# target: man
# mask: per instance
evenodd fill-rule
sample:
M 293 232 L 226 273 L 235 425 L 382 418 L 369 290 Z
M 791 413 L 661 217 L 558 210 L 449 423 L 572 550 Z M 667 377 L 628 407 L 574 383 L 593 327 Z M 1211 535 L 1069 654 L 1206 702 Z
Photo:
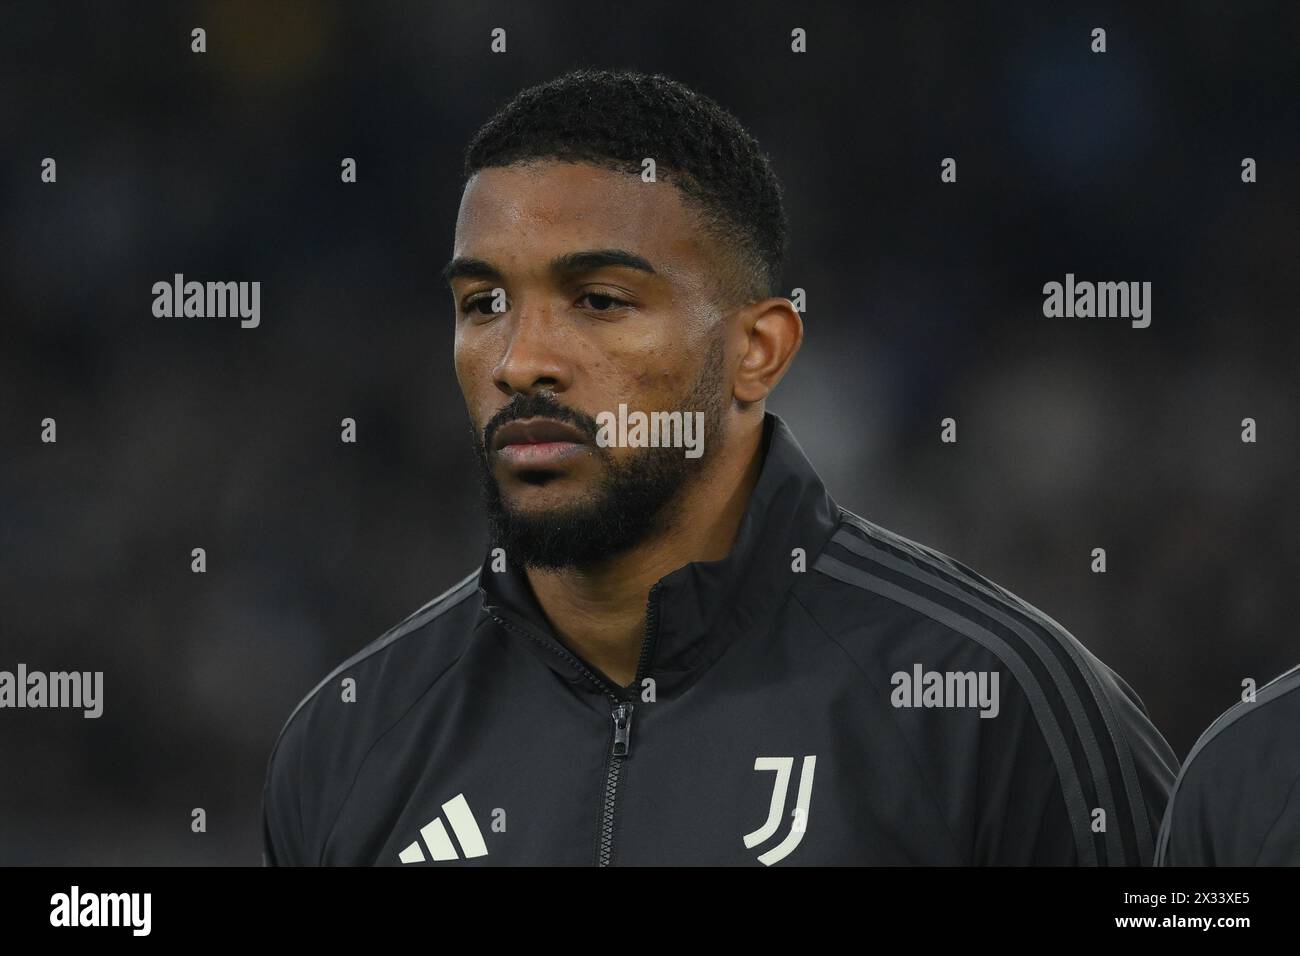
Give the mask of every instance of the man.
M 1132 690 L 1050 618 L 957 562 L 836 507 L 785 424 L 764 407 L 803 339 L 801 316 L 777 291 L 787 231 L 778 181 L 754 139 L 713 102 L 662 76 L 580 71 L 519 94 L 471 142 L 448 279 L 456 308 L 455 362 L 482 468 L 493 544 L 479 569 L 340 666 L 297 707 L 274 748 L 265 791 L 265 862 L 283 864 L 1148 864 L 1176 761 Z
M 1275 678 L 1249 698 L 1236 703 L 1210 725 L 1191 750 L 1176 781 L 1158 838 L 1156 866 L 1300 866 L 1300 704 L 1300 665 Z

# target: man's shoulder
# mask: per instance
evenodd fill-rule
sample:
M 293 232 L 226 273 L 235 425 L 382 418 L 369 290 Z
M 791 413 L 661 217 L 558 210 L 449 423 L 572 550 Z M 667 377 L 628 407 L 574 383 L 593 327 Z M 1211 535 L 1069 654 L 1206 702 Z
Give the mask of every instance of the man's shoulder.
M 1015 670 L 1022 665 L 1039 672 L 1059 671 L 1058 677 L 1095 673 L 1104 666 L 1064 626 L 1021 597 L 944 553 L 840 508 L 838 525 L 825 547 L 812 563 L 808 583 L 798 592 L 824 628 L 850 632 L 865 625 L 887 638 L 890 646 L 912 642 L 922 651 L 927 644 L 970 645 Z
M 1099 807 L 1126 820 L 1121 834 L 1109 831 L 1107 860 L 1151 860 L 1154 836 L 1177 766 L 1176 756 L 1151 721 L 1141 700 L 1128 684 L 1055 619 L 1007 589 L 942 552 L 880 526 L 841 508 L 838 526 L 794 593 L 828 638 L 838 643 L 875 687 L 895 681 L 916 683 L 976 678 L 985 671 L 998 673 L 1002 719 L 979 722 L 981 733 L 1016 737 L 1018 744 L 991 748 L 1013 761 L 1026 745 L 1045 755 L 1061 781 L 1072 821 L 1086 819 Z M 1040 742 L 1025 740 L 1023 716 L 1036 726 Z M 1090 859 L 1086 833 L 1080 833 L 1081 858 Z
M 1300 664 L 1258 687 L 1251 699 L 1239 700 L 1220 715 L 1200 736 L 1184 762 L 1184 776 L 1194 769 L 1239 765 L 1252 759 L 1250 752 L 1268 748 L 1280 743 L 1294 744 L 1300 750 L 1294 730 L 1300 711 Z
M 458 659 L 471 635 L 480 606 L 473 599 L 478 593 L 479 570 L 475 570 L 443 593 L 433 598 L 334 668 L 305 695 L 286 719 L 272 749 L 272 761 L 285 736 L 331 712 L 354 716 L 353 708 L 372 713 L 372 708 L 401 709 L 409 696 L 422 692 Z M 354 683 L 345 686 L 343 682 L 349 679 Z
M 1300 666 L 1295 666 L 1256 690 L 1252 699 L 1239 700 L 1211 723 L 1189 751 L 1176 781 L 1160 837 L 1158 862 L 1169 864 L 1249 865 L 1254 862 L 1268 833 L 1300 783 L 1300 742 L 1294 729 L 1300 725 Z
M 478 570 L 411 614 L 336 667 L 299 702 L 281 728 L 269 756 L 263 793 L 264 862 L 297 865 L 319 862 L 334 823 L 373 744 L 407 715 L 418 698 L 453 670 L 471 639 L 481 606 L 476 600 L 478 577 Z
M 809 582 L 797 593 L 825 631 L 860 639 L 880 638 L 879 643 L 911 653 L 939 652 L 953 648 L 996 662 L 1027 691 L 1038 688 L 1066 696 L 1070 704 L 1086 699 L 1121 697 L 1142 706 L 1135 691 L 1067 629 L 1044 611 L 959 561 L 931 547 L 880 526 L 842 508 L 838 526 L 810 568 Z

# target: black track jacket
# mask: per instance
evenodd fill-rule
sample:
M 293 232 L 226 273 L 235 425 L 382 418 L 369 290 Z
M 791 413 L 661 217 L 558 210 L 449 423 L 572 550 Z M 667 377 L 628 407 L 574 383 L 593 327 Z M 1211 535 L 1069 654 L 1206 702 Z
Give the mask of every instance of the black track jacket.
M 1237 702 L 1207 728 L 1190 751 L 1175 784 L 1157 840 L 1156 866 L 1300 866 L 1300 665 L 1260 687 L 1252 700 Z
M 494 571 L 491 551 L 482 567 L 339 666 L 295 708 L 272 749 L 263 796 L 264 860 L 267 865 L 502 865 L 1148 864 L 1178 763 L 1129 686 L 1047 615 L 953 559 L 841 509 L 832 500 L 784 422 L 769 412 L 764 422 L 763 467 L 729 557 L 718 562 L 693 562 L 662 578 L 650 592 L 637 676 L 628 687 L 617 686 L 557 641 L 518 567 Z

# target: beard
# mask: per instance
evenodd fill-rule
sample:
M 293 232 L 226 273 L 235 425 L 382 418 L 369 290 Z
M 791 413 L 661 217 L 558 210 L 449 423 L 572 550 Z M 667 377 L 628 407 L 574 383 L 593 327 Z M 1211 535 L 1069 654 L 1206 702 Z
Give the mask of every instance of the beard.
M 549 392 L 541 391 L 526 395 L 518 394 L 491 418 L 482 435 L 473 431 L 492 546 L 503 548 L 508 558 L 521 566 L 553 570 L 590 567 L 630 550 L 672 524 L 686 487 L 701 474 L 708 457 L 687 458 L 682 448 L 660 447 L 629 448 L 621 461 L 595 442 L 599 426 L 595 419 L 557 402 Z M 530 513 L 512 509 L 503 497 L 486 450 L 496 429 L 510 421 L 534 416 L 550 418 L 573 425 L 587 437 L 600 462 L 601 478 L 578 500 L 563 506 Z M 721 392 L 724 355 L 721 335 L 712 339 L 699 376 L 676 411 L 704 413 L 703 433 L 715 448 L 722 437 L 724 402 Z M 549 480 L 544 472 L 535 476 L 538 484 Z

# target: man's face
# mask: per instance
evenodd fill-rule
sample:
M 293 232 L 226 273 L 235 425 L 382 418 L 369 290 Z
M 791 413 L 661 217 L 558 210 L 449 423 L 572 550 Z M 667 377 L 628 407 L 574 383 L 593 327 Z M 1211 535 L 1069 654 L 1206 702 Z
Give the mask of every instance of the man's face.
M 473 268 L 454 270 L 451 283 L 456 312 L 455 364 L 478 447 L 493 536 L 514 560 L 540 567 L 584 566 L 627 550 L 669 521 L 683 490 L 718 446 L 729 397 L 723 320 L 712 297 L 715 275 L 722 266 L 717 248 L 673 185 L 594 166 L 556 161 L 481 170 L 465 187 L 456 228 L 454 260 L 473 260 Z M 599 447 L 596 416 L 619 411 L 620 402 L 630 411 L 704 413 L 704 454 L 689 459 L 682 448 Z M 494 288 L 498 299 L 506 311 L 493 312 Z

